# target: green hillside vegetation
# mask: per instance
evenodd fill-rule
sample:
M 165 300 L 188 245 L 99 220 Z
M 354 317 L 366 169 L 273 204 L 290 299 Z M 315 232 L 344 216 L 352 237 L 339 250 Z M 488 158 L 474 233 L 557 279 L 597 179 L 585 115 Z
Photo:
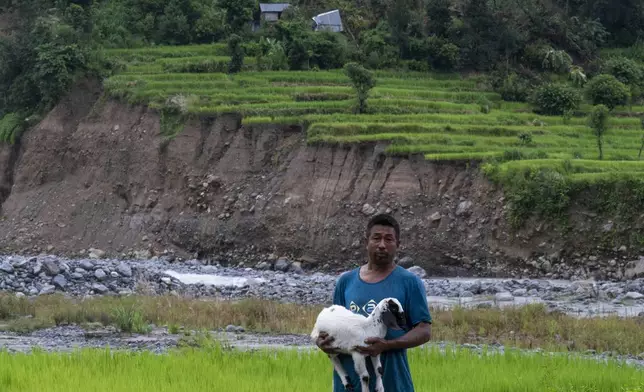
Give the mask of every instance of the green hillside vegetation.
M 626 214 L 636 212 L 643 202 L 644 161 L 638 159 L 643 134 L 640 115 L 644 114 L 644 107 L 637 105 L 618 105 L 612 109 L 602 149 L 603 159 L 599 160 L 597 139 L 589 123 L 589 115 L 594 106 L 589 98 L 582 98 L 569 116 L 539 114 L 539 106 L 533 102 L 506 102 L 487 77 L 468 74 L 373 70 L 377 85 L 369 93 L 367 114 L 356 114 L 356 96 L 350 80 L 343 70 L 293 71 L 257 71 L 256 58 L 246 58 L 245 66 L 248 71 L 233 75 L 222 72 L 198 72 L 197 66 L 210 67 L 209 62 L 218 62 L 223 71 L 228 61 L 222 54 L 225 49 L 220 45 L 211 45 L 212 57 L 205 57 L 206 46 L 200 46 L 191 57 L 189 47 L 160 47 L 153 50 L 107 50 L 107 54 L 123 62 L 125 69 L 104 82 L 108 93 L 130 103 L 144 103 L 161 110 L 182 115 L 213 116 L 229 113 L 242 114 L 244 124 L 298 124 L 305 129 L 308 143 L 342 144 L 377 142 L 387 142 L 386 153 L 393 155 L 421 154 L 431 161 L 484 161 L 483 170 L 495 181 L 514 189 L 512 219 L 518 226 L 534 212 L 555 218 L 567 208 L 574 194 L 592 187 L 599 188 L 606 197 L 594 201 L 593 209 Z M 614 197 L 626 203 L 610 202 Z M 580 97 L 585 96 L 583 88 L 579 88 Z
M 323 2 L 293 1 L 278 23 L 264 23 L 254 32 L 250 23 L 260 17 L 257 1 L 120 0 L 96 2 L 29 0 L 18 6 L 27 21 L 13 38 L 3 38 L 0 55 L 0 87 L 7 91 L 0 99 L 0 137 L 14 143 L 22 130 L 15 120 L 50 108 L 78 77 L 93 74 L 103 78 L 108 95 L 133 104 L 146 104 L 161 111 L 163 135 L 171 139 L 190 116 L 216 116 L 230 113 L 241 114 L 244 124 L 278 124 L 301 125 L 310 144 L 387 143 L 387 155 L 419 154 L 432 161 L 477 161 L 490 179 L 506 187 L 511 204 L 510 217 L 517 226 L 534 213 L 552 218 L 561 217 L 577 194 L 594 189 L 598 197 L 583 199 L 595 210 L 631 217 L 644 207 L 643 115 L 644 46 L 641 42 L 644 6 L 623 0 L 609 6 L 597 0 L 570 1 L 394 0 L 331 0 Z M 336 8 L 340 10 L 346 31 L 340 33 L 311 31 L 311 15 Z M 362 102 L 346 69 L 355 69 L 364 89 Z M 602 121 L 590 122 L 592 112 L 601 114 Z

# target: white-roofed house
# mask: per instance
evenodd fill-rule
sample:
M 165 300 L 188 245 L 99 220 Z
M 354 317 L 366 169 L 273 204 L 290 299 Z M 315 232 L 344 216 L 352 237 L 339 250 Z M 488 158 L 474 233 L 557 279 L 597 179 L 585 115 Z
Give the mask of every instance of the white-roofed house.
M 342 22 L 339 10 L 334 10 L 323 13 L 317 15 L 312 18 L 314 22 L 313 29 L 315 31 L 322 31 L 343 32 L 343 27 Z

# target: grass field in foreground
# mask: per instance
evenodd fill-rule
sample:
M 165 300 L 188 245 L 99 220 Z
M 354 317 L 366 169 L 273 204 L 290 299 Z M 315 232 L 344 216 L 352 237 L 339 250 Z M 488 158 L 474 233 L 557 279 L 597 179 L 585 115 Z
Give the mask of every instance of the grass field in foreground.
M 321 306 L 304 306 L 253 299 L 238 301 L 202 300 L 167 296 L 136 296 L 120 298 L 104 297 L 70 300 L 58 295 L 37 297 L 33 300 L 0 294 L 0 327 L 21 332 L 34 328 L 68 323 L 79 324 L 98 322 L 107 325 L 115 325 L 122 329 L 142 327 L 150 323 L 175 329 L 181 326 L 191 329 L 210 329 L 225 328 L 228 324 L 241 325 L 249 331 L 279 333 L 309 333 Z M 600 352 L 611 351 L 620 354 L 639 354 L 644 352 L 644 318 L 634 317 L 623 319 L 616 317 L 592 318 L 576 318 L 562 314 L 549 312 L 541 305 L 531 305 L 518 308 L 432 310 L 433 321 L 433 341 L 451 341 L 459 343 L 492 344 L 498 343 L 510 347 L 533 348 L 539 347 L 551 351 L 584 351 L 590 349 Z
M 186 350 L 167 355 L 116 353 L 105 350 L 89 350 L 68 354 L 14 354 L 0 353 L 0 389 L 4 392 L 38 392 L 99 391 L 120 392 L 131 391 L 180 392 L 217 391 L 246 392 L 269 391 L 297 391 L 326 392 L 331 390 L 332 365 L 326 356 L 317 350 L 300 352 L 294 350 L 250 352 L 230 351 L 216 347 L 208 350 Z M 520 392 L 583 392 L 644 392 L 644 372 L 631 367 L 622 367 L 614 363 L 605 364 L 560 356 L 530 355 L 508 352 L 501 355 L 479 355 L 465 350 L 447 350 L 445 355 L 435 348 L 422 348 L 409 351 L 411 372 L 417 391 L 446 392 Z

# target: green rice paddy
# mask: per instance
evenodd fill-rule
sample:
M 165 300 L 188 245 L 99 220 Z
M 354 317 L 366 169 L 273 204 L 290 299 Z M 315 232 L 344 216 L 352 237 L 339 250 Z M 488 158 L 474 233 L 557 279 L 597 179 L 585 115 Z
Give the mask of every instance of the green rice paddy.
M 89 349 L 69 354 L 37 352 L 29 354 L 16 354 L 0 353 L 0 389 L 4 392 L 33 392 L 102 391 L 119 392 L 148 390 L 158 392 L 233 391 L 238 392 L 273 391 L 330 391 L 332 383 L 332 365 L 326 356 L 318 350 L 311 351 L 283 350 L 250 352 L 226 349 L 217 346 L 207 349 L 189 349 L 167 354 L 112 352 L 107 350 Z M 563 356 L 552 357 L 547 354 L 526 355 L 515 352 L 507 352 L 501 355 L 489 354 L 481 356 L 470 351 L 448 349 L 444 354 L 436 348 L 419 348 L 408 351 L 412 375 L 417 391 L 454 392 L 544 391 L 571 392 L 575 391 L 630 392 L 644 392 L 644 371 L 612 362 L 607 364 Z
M 588 162 L 598 159 L 597 140 L 588 126 L 587 114 L 592 107 L 586 102 L 572 118 L 536 115 L 529 103 L 506 102 L 486 84 L 483 77 L 410 72 L 376 71 L 377 85 L 370 93 L 367 114 L 354 114 L 355 96 L 349 80 L 341 70 L 319 71 L 256 71 L 256 58 L 246 57 L 244 71 L 233 76 L 225 73 L 228 62 L 225 44 L 108 50 L 108 55 L 121 59 L 126 65 L 126 69 L 106 80 L 106 89 L 113 96 L 134 103 L 144 103 L 156 108 L 164 108 L 169 97 L 186 96 L 185 113 L 208 116 L 232 113 L 242 114 L 244 125 L 267 124 L 303 125 L 310 143 L 352 144 L 357 143 L 386 143 L 388 154 L 420 154 L 430 160 L 477 160 L 507 162 L 503 171 L 524 160 L 531 161 L 530 166 L 560 167 L 569 160 Z M 637 177 L 644 173 L 644 161 L 638 161 L 643 132 L 639 117 L 644 113 L 644 106 L 616 107 L 604 138 L 604 160 L 591 165 L 584 163 L 584 175 L 621 172 L 627 169 Z M 628 165 L 614 164 L 630 160 Z

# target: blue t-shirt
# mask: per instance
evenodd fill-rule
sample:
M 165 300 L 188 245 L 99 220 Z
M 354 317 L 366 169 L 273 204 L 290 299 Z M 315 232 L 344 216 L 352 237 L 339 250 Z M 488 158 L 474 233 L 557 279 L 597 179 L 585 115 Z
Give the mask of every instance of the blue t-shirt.
M 419 323 L 432 321 L 428 306 L 424 284 L 416 275 L 397 265 L 394 270 L 382 281 L 375 283 L 369 283 L 362 280 L 359 275 L 359 267 L 344 274 L 338 278 L 333 297 L 333 304 L 340 305 L 356 313 L 368 316 L 376 305 L 384 298 L 393 297 L 399 299 L 407 318 L 407 327 L 409 331 Z M 383 381 L 385 392 L 414 392 L 412 380 L 408 362 L 406 350 L 391 350 L 382 353 L 380 357 L 384 372 Z M 368 392 L 361 391 L 360 380 L 355 371 L 352 358 L 346 354 L 339 357 L 354 387 L 354 392 Z M 337 372 L 333 370 L 333 392 L 345 392 L 345 388 Z M 366 362 L 370 377 L 369 392 L 375 391 L 375 373 L 371 362 L 368 358 Z M 404 335 L 407 331 L 389 329 L 384 339 L 391 340 Z

